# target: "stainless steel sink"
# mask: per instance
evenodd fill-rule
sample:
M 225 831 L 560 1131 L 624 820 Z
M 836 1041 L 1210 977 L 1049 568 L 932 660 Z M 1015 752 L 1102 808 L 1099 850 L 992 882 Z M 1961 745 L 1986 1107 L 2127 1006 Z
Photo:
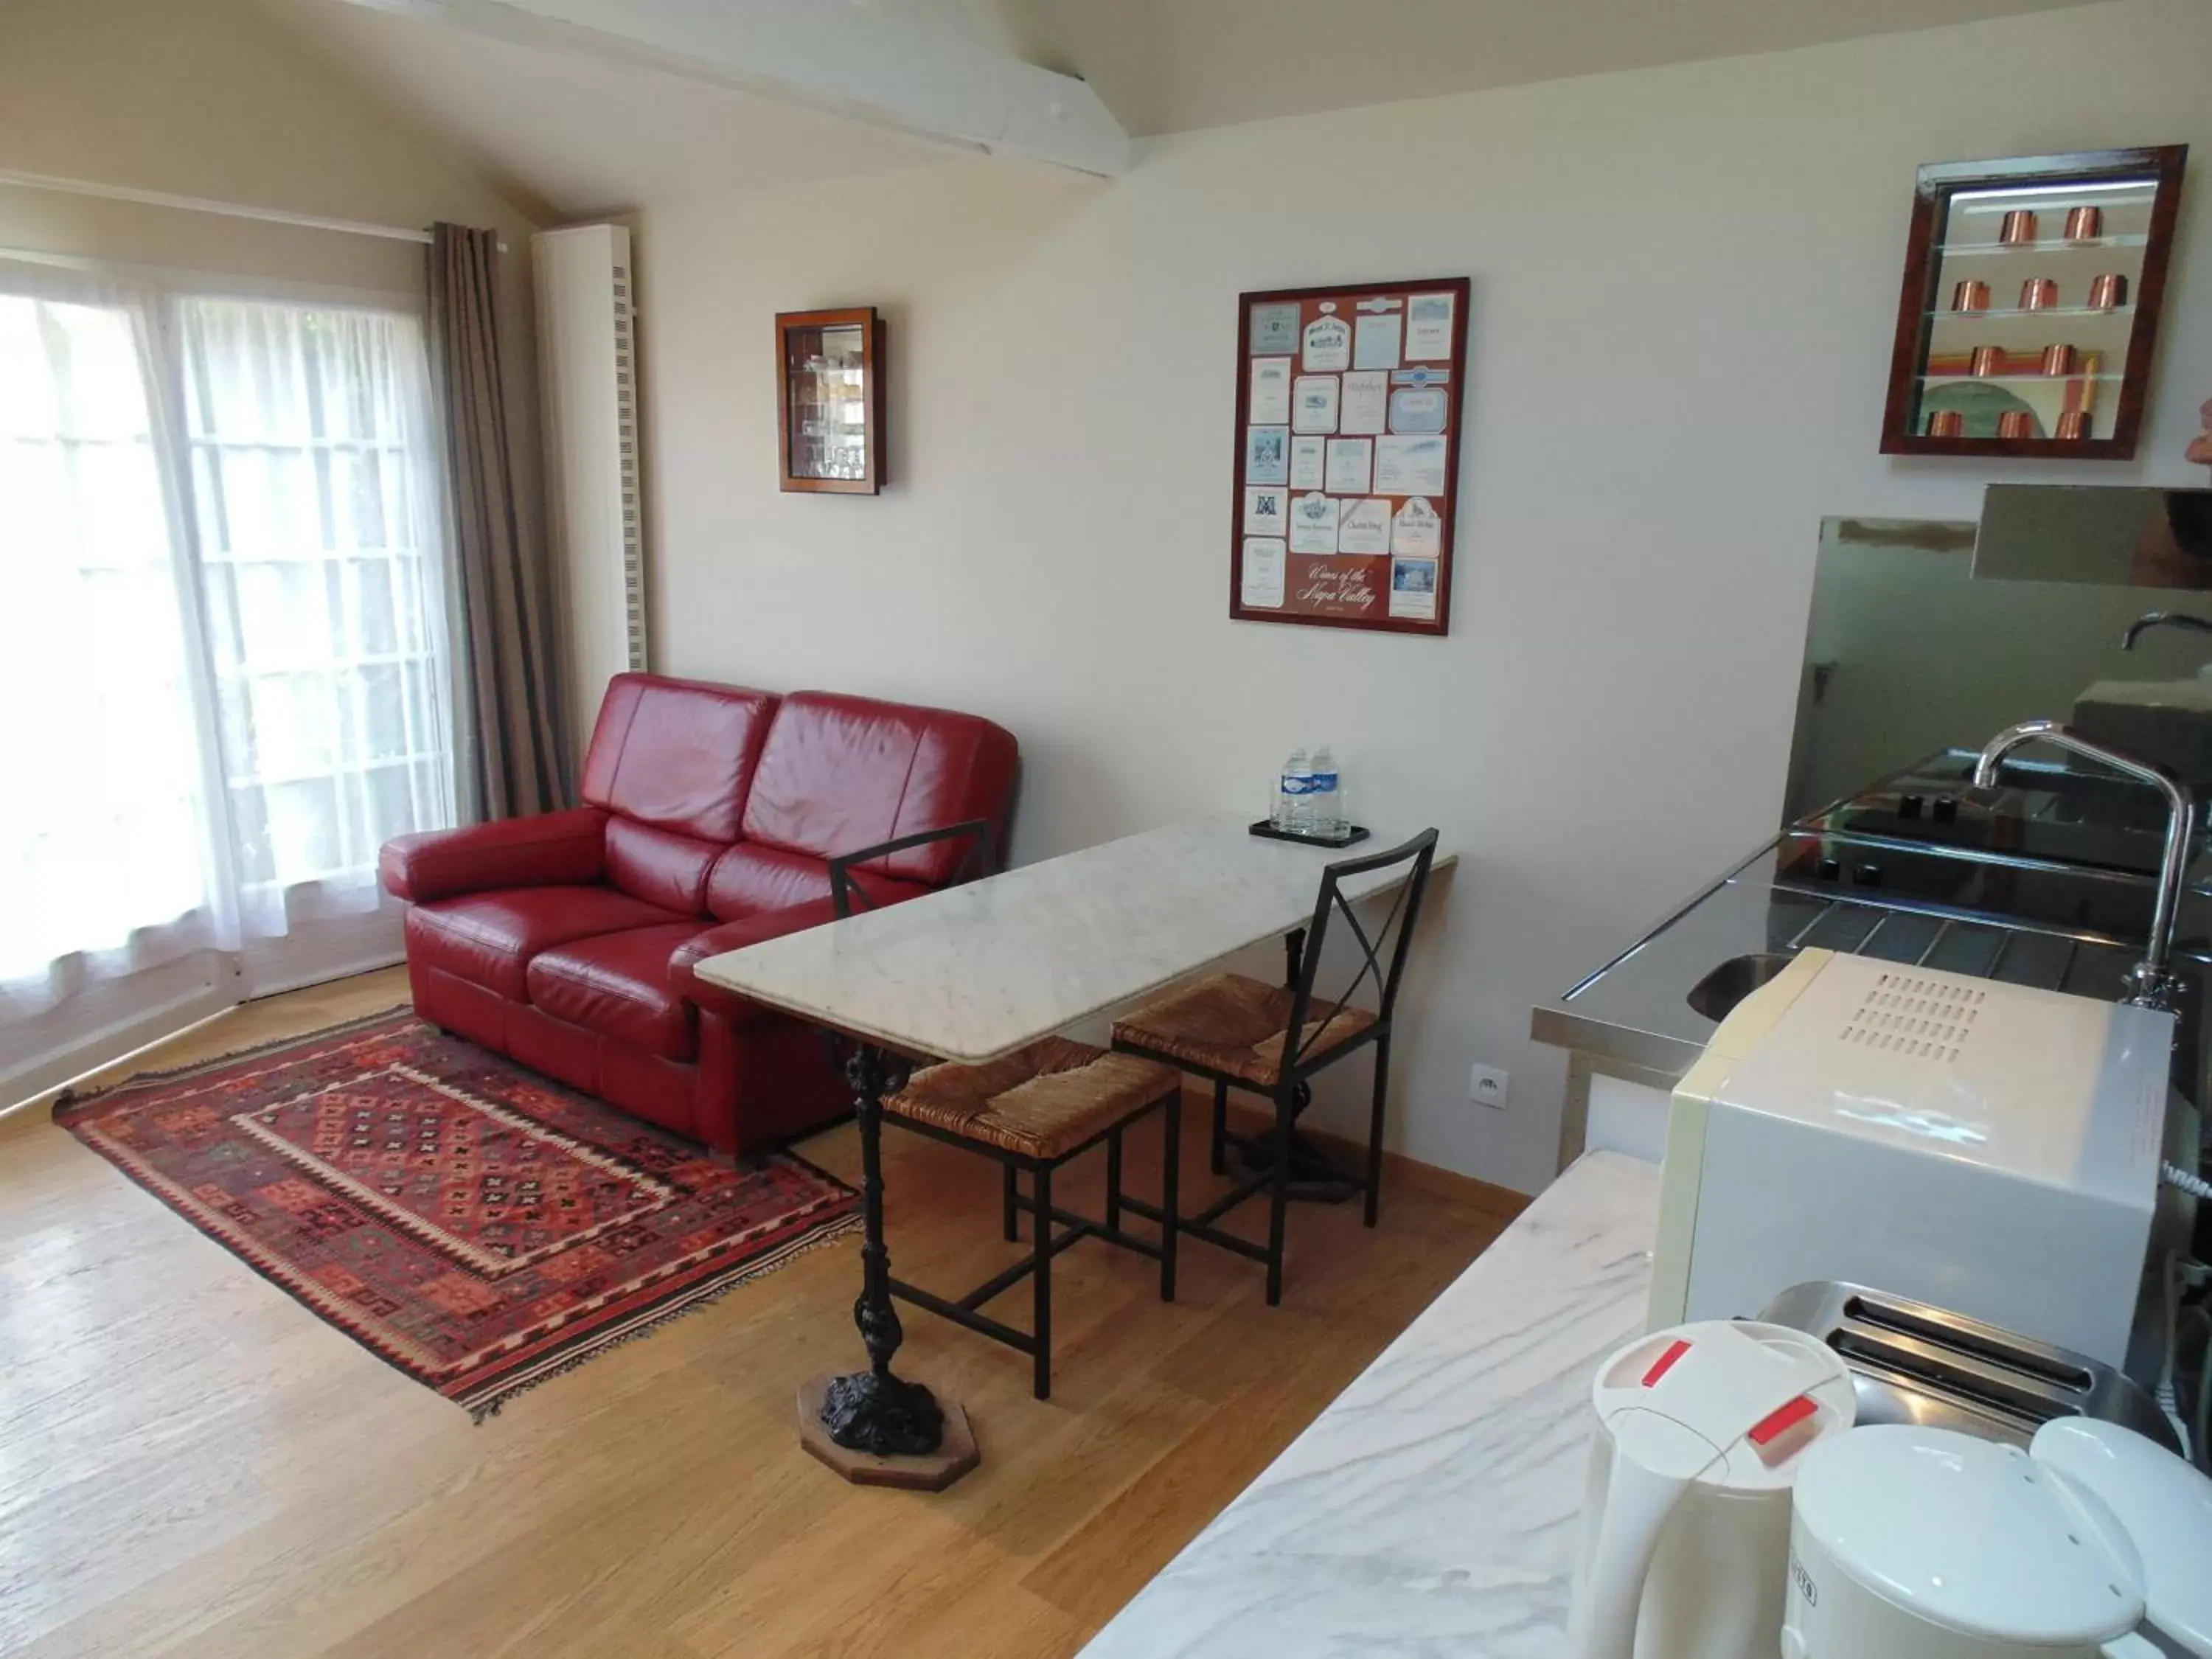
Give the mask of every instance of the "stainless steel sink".
M 1790 955 L 1778 953 L 1755 953 L 1736 956 L 1717 965 L 1693 986 L 1685 999 L 1694 1012 L 1719 1023 L 1750 994 L 1780 975 L 1794 958 Z

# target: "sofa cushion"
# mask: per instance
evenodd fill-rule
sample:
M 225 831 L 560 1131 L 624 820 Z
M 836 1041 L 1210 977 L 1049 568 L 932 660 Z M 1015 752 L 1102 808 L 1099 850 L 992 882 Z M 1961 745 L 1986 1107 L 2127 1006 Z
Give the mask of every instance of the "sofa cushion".
M 606 880 L 618 890 L 680 914 L 703 916 L 707 881 L 716 860 L 726 850 L 723 842 L 706 841 L 618 816 L 609 817 L 605 836 Z
M 669 969 L 672 953 L 701 930 L 696 922 L 678 922 L 583 939 L 542 951 L 531 961 L 526 975 L 530 1000 L 541 1012 L 669 1060 L 689 1060 L 696 1054 L 696 1012 L 674 988 Z
M 726 851 L 715 864 L 708 883 L 707 908 L 719 920 L 728 921 L 803 904 L 828 903 L 833 896 L 826 859 L 741 842 Z M 854 872 L 855 882 L 876 905 L 918 896 L 933 890 L 921 883 L 899 880 L 861 868 Z
M 586 757 L 581 792 L 586 802 L 653 826 L 725 844 L 738 839 L 744 801 L 777 700 L 769 693 L 643 674 L 621 674 L 611 679 Z
M 775 713 L 746 801 L 742 823 L 744 838 L 770 848 L 827 859 L 910 833 L 975 818 L 988 819 L 1001 832 L 1013 781 L 1016 749 L 1012 735 L 988 720 L 957 713 L 817 692 L 787 696 Z M 969 845 L 963 838 L 911 849 L 885 860 L 880 872 L 899 879 L 940 886 L 957 875 Z
M 547 886 L 505 889 L 414 905 L 406 914 L 405 932 L 410 960 L 416 959 L 517 1001 L 526 1000 L 527 965 L 540 951 L 580 938 L 676 922 L 685 919 L 610 888 L 593 886 Z
M 749 1028 L 783 1016 L 737 992 L 730 991 L 696 975 L 696 968 L 705 959 L 830 923 L 836 918 L 831 901 L 825 899 L 778 908 L 701 930 L 677 945 L 669 957 L 670 981 L 678 992 L 700 1007 L 716 1012 L 734 1027 Z

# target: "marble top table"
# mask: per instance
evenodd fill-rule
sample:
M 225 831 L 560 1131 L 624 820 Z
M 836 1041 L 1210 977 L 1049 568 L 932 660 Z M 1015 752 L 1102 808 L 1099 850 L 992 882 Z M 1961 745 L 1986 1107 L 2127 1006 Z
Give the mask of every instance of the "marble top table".
M 1658 1206 L 1658 1169 L 1615 1152 L 1590 1152 L 1573 1165 L 1084 1650 L 1083 1659 L 1376 1659 L 1376 1656 L 1451 1656 L 1453 1659 L 1553 1659 L 1565 1652 L 1570 1571 L 1585 1480 L 1589 1434 L 1589 1385 L 1599 1361 L 1642 1328 Z
M 1147 831 L 702 961 L 693 971 L 713 984 L 913 1057 L 982 1063 L 1149 994 L 1213 961 L 1301 927 L 1310 921 L 1325 866 L 1392 847 L 1399 840 L 1379 832 L 1350 849 L 1326 849 L 1255 837 L 1240 820 L 1223 817 Z M 1353 902 L 1398 884 L 1403 866 L 1346 880 L 1344 896 Z M 1440 849 L 1432 869 L 1455 861 Z
M 919 1060 L 988 1061 L 1136 999 L 1243 948 L 1301 930 L 1311 919 L 1328 865 L 1392 848 L 1383 836 L 1340 851 L 1258 837 L 1225 817 L 1140 834 L 705 959 L 693 969 L 702 979 L 851 1038 L 842 1063 L 854 1093 L 862 1164 L 863 1286 L 854 1318 L 871 1358 L 868 1371 L 813 1380 L 800 1391 L 801 1443 L 853 1480 L 942 1490 L 977 1461 L 964 1412 L 891 1370 L 902 1338 L 884 1233 L 879 1133 L 884 1107 Z M 1403 864 L 1345 878 L 1338 890 L 1348 903 L 1399 885 L 1412 868 Z M 1182 1231 L 1211 1238 L 1194 1218 Z M 1279 1208 L 1285 1195 L 1279 1176 L 1273 1200 Z

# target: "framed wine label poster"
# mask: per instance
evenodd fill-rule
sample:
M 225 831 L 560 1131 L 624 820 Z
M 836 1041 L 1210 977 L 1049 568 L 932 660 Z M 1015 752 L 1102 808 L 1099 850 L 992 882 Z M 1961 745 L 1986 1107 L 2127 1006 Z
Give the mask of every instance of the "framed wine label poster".
M 1447 633 L 1471 283 L 1462 277 L 1243 294 L 1239 301 L 1235 485 L 1232 506 L 1231 611 L 1232 618 L 1441 635 Z

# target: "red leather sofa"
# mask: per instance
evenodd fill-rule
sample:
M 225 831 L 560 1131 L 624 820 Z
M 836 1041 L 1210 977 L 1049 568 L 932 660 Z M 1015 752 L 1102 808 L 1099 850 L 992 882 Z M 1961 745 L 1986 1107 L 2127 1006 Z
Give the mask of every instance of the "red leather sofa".
M 690 969 L 701 958 L 831 920 L 828 858 L 913 832 L 981 817 L 993 823 L 1002 847 L 1018 760 L 1014 738 L 994 723 L 962 714 L 814 692 L 786 696 L 641 674 L 611 680 L 586 753 L 579 809 L 396 838 L 382 848 L 380 875 L 388 891 L 409 903 L 404 935 L 414 1006 L 421 1017 L 725 1154 L 786 1139 L 849 1108 L 820 1032 L 698 981 Z M 956 877 L 965 844 L 948 842 L 902 854 L 855 873 L 878 904 L 923 894 Z

